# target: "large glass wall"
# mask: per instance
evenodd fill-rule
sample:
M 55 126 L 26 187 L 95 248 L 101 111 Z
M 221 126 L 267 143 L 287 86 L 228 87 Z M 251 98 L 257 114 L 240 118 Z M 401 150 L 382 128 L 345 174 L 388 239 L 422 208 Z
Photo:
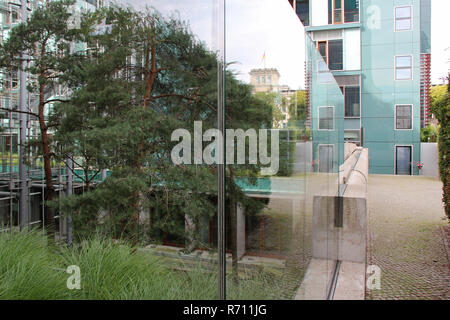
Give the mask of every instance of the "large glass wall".
M 315 44 L 306 33 L 303 25 L 287 2 L 247 0 L 245 5 L 232 1 L 227 1 L 227 60 L 234 62 L 228 67 L 229 77 L 226 90 L 227 154 L 231 162 L 227 162 L 227 205 L 230 224 L 237 229 L 228 235 L 232 238 L 228 252 L 228 294 L 254 280 L 265 283 L 264 287 L 271 299 L 326 299 L 330 293 L 337 260 L 337 235 L 335 231 L 335 203 L 331 200 L 320 196 L 338 196 L 338 170 L 343 161 L 343 133 L 344 97 Z M 236 83 L 231 74 L 239 74 L 239 79 L 252 85 L 251 97 L 247 100 L 247 107 L 239 105 L 235 90 Z M 245 163 L 241 163 L 234 153 L 239 150 L 240 142 L 245 148 Z M 259 148 L 253 147 L 258 159 L 252 162 L 252 147 L 257 140 Z M 237 186 L 242 192 L 237 198 L 232 195 Z M 269 85 L 263 80 L 274 79 Z
M 40 105 L 34 94 L 29 96 L 30 111 L 45 104 L 43 121 L 49 129 L 51 161 L 47 163 L 42 127 L 29 125 L 27 152 L 28 224 L 35 224 L 67 249 L 80 248 L 64 256 L 66 265 L 78 265 L 86 273 L 84 286 L 93 290 L 69 293 L 78 298 L 117 298 L 113 292 L 120 292 L 120 298 L 174 299 L 326 299 L 331 295 L 338 256 L 336 203 L 334 198 L 339 195 L 339 169 L 344 160 L 344 97 L 329 69 L 341 69 L 342 57 L 330 54 L 325 60 L 287 1 L 251 0 L 160 0 L 154 1 L 126 0 L 102 7 L 98 1 L 85 11 L 94 14 L 87 19 L 79 13 L 72 23 L 86 28 L 67 50 L 74 61 L 63 71 L 65 82 L 42 95 L 50 100 Z M 19 225 L 17 203 L 22 190 L 12 168 L 18 157 L 17 132 L 12 130 L 9 136 L 2 136 L 2 202 L 0 220 L 3 226 L 13 228 Z M 117 256 L 104 255 L 115 265 L 113 273 L 139 264 L 127 279 L 138 278 L 133 284 L 90 280 L 91 264 L 106 265 L 102 254 L 86 254 L 104 248 L 111 251 L 116 244 L 121 244 Z M 84 253 L 92 259 L 84 264 Z M 340 45 L 329 42 L 331 49 Z M 13 118 L 3 122 L 12 124 Z

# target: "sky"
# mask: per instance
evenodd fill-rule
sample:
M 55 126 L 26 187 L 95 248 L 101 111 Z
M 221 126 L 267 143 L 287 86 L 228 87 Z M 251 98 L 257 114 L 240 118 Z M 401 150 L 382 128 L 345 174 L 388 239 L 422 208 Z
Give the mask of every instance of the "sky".
M 249 71 L 254 68 L 277 68 L 281 76 L 280 83 L 288 85 L 293 89 L 304 88 L 304 61 L 305 57 L 304 40 L 304 28 L 292 9 L 287 0 L 226 0 L 226 61 L 231 63 L 230 68 L 236 73 L 238 78 L 249 83 Z M 219 48 L 221 30 L 217 18 L 221 13 L 216 0 L 125 0 L 137 8 L 152 6 L 165 15 L 173 15 L 189 23 L 194 34 L 212 50 Z M 450 12 L 450 0 L 431 0 L 432 6 L 432 84 L 442 83 L 442 77 L 446 76 L 450 67 L 450 20 L 448 16 Z M 262 61 L 264 53 L 266 58 Z
M 432 38 L 431 42 L 432 52 L 431 56 L 432 66 L 432 84 L 439 84 L 443 83 L 441 78 L 447 75 L 450 68 L 450 21 L 449 17 L 450 11 L 450 0 L 431 0 L 432 10 L 432 17 L 431 15 L 432 23 L 431 27 L 432 29 Z

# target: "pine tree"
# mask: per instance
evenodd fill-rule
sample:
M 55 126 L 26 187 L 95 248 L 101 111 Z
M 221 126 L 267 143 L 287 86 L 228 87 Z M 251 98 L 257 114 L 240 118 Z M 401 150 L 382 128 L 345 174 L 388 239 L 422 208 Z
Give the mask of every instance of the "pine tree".
M 58 123 L 48 121 L 46 113 L 51 109 L 51 105 L 62 100 L 56 94 L 56 88 L 66 83 L 66 69 L 80 57 L 70 49 L 72 44 L 78 38 L 78 29 L 71 25 L 71 6 L 74 0 L 50 1 L 43 6 L 35 9 L 28 20 L 13 27 L 8 37 L 2 44 L 0 50 L 0 67 L 15 70 L 22 70 L 29 74 L 27 88 L 29 93 L 38 96 L 37 106 L 29 106 L 30 111 L 25 112 L 38 120 L 40 131 L 39 143 L 44 162 L 45 180 L 46 185 L 45 200 L 50 201 L 54 199 L 55 193 L 54 185 L 52 180 L 51 163 L 53 152 L 50 132 L 57 127 Z M 54 211 L 47 207 L 46 224 L 49 234 L 52 234 L 54 227 Z M 22 52 L 26 53 L 27 60 L 26 68 L 22 68 Z
M 100 218 L 105 231 L 115 236 L 135 237 L 143 234 L 143 228 L 151 223 L 151 237 L 159 230 L 170 233 L 188 241 L 191 249 L 201 244 L 199 236 L 201 228 L 207 228 L 216 211 L 217 178 L 216 165 L 174 165 L 171 161 L 171 151 L 177 143 L 170 140 L 174 129 L 185 128 L 193 135 L 194 121 L 202 121 L 203 130 L 217 127 L 217 57 L 192 35 L 187 25 L 174 19 L 164 19 L 154 11 L 137 12 L 113 6 L 85 17 L 87 25 L 94 21 L 110 25 L 109 32 L 97 34 L 86 28 L 83 42 L 96 44 L 90 48 L 87 61 L 80 65 L 73 65 L 73 94 L 70 102 L 58 105 L 58 114 L 62 122 L 55 137 L 64 147 L 63 157 L 70 153 L 95 171 L 107 168 L 113 172 L 104 182 L 84 194 L 65 199 L 62 207 L 75 211 L 78 232 L 88 232 L 98 228 Z M 227 128 L 253 129 L 272 128 L 272 105 L 251 95 L 251 87 L 238 81 L 232 73 L 227 72 Z M 246 196 L 236 183 L 236 177 L 245 176 L 250 183 L 255 183 L 261 169 L 257 164 L 238 165 L 228 164 L 227 169 L 227 191 L 228 213 L 232 221 L 232 238 L 233 266 L 237 272 L 236 219 L 236 203 L 251 207 L 261 206 L 260 202 L 254 201 Z

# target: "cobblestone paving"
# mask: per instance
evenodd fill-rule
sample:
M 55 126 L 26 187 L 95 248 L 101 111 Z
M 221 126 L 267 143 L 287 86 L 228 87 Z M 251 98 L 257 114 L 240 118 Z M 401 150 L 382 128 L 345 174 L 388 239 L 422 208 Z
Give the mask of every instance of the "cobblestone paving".
M 450 266 L 444 243 L 442 227 L 448 225 L 445 218 L 441 202 L 441 183 L 437 179 L 425 177 L 371 175 L 369 179 L 369 215 L 368 264 L 380 266 L 381 270 L 381 290 L 366 290 L 366 299 L 431 299 L 435 300 L 450 299 Z

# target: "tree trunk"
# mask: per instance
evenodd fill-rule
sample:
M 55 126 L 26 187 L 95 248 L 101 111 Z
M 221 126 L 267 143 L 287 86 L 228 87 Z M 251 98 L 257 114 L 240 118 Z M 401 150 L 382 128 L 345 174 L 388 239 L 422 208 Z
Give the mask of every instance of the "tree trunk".
M 156 61 L 156 51 L 157 47 L 154 33 L 148 40 L 148 44 L 145 50 L 144 73 L 145 90 L 144 99 L 144 105 L 145 109 L 149 109 L 153 86 L 157 73 L 158 73 Z M 140 222 L 140 213 L 142 205 L 142 194 L 137 189 L 133 196 L 133 203 L 134 213 L 132 217 L 132 230 L 136 230 L 136 237 L 132 238 L 137 245 L 140 230 L 139 226 Z M 142 159 L 144 155 L 143 147 L 144 143 L 140 143 L 139 147 L 134 165 L 138 175 L 142 175 Z
M 89 167 L 86 163 L 86 168 L 84 170 L 85 178 L 86 188 L 86 192 L 89 192 L 90 190 L 90 182 L 89 171 Z

